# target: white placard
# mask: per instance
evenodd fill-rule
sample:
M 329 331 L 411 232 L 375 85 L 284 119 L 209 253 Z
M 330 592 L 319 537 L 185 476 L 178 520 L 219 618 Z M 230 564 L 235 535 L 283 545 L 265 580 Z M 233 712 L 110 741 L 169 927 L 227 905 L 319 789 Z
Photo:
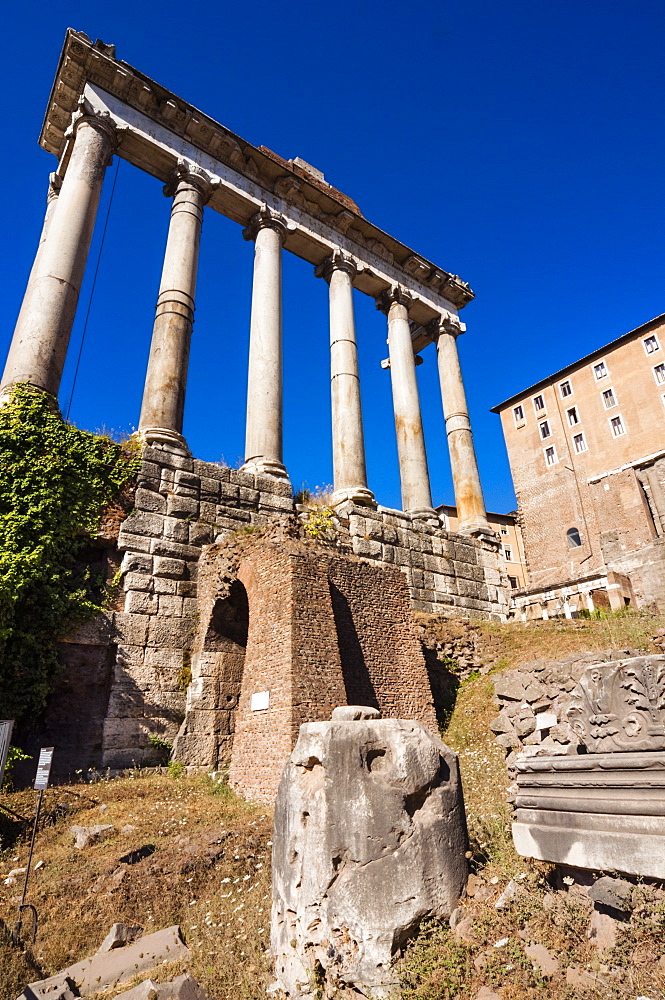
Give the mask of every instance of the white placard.
M 251 702 L 250 707 L 251 711 L 256 711 L 267 710 L 270 705 L 270 691 L 261 691 L 263 692 L 254 693 L 251 697 Z

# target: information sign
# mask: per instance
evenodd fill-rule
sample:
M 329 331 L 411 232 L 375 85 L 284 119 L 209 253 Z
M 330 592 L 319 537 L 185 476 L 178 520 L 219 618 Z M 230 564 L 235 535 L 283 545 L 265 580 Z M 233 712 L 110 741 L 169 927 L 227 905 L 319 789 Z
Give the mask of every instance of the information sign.
M 0 721 L 0 787 L 2 787 L 3 780 L 14 722 L 13 721 Z
M 37 773 L 34 785 L 34 789 L 40 791 L 45 790 L 48 786 L 50 772 L 54 748 L 41 748 L 38 762 Z

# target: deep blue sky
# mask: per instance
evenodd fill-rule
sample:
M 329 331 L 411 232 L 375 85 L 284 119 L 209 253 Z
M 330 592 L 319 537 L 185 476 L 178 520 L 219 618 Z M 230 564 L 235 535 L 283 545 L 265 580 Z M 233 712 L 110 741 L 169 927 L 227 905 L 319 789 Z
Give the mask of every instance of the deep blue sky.
M 0 162 L 3 218 L 0 350 L 4 359 L 39 235 L 48 173 L 56 161 L 36 145 L 66 26 L 116 44 L 118 55 L 255 144 L 265 144 L 287 158 L 299 155 L 324 171 L 328 180 L 356 200 L 366 216 L 416 250 L 470 283 L 478 298 L 461 313 L 469 331 L 459 342 L 487 505 L 497 511 L 514 509 L 514 496 L 498 418 L 488 407 L 665 310 L 663 165 L 665 161 L 664 91 L 665 8 L 661 0 L 604 0 L 420 2 L 258 2 L 205 4 L 64 2 L 5 6 L 0 40 L 4 113 L 4 154 Z M 169 212 L 160 184 L 121 162 L 71 410 L 71 419 L 85 428 L 127 430 L 136 426 Z M 238 226 L 208 210 L 205 219 L 185 429 L 196 456 L 235 463 L 243 451 L 246 364 L 253 246 L 244 242 Z M 284 272 L 285 384 L 285 458 L 295 485 L 331 482 L 326 286 L 305 263 L 286 253 Z M 384 319 L 360 293 L 356 303 L 370 483 L 382 503 L 399 507 L 399 487 L 388 374 L 378 364 L 386 355 Z M 433 348 L 418 371 L 435 503 L 453 501 Z M 114 167 L 109 171 L 62 390 L 63 410 L 67 408 Z

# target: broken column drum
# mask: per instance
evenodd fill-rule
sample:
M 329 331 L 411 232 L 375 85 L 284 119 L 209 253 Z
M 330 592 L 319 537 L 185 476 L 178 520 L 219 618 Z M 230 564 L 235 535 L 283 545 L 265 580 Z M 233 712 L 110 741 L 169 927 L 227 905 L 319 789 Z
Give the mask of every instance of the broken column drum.
M 332 996 L 345 987 L 371 997 L 393 996 L 396 985 L 391 962 L 424 917 L 449 917 L 463 891 L 467 879 L 465 815 L 456 755 L 417 722 L 378 718 L 377 710 L 351 706 L 334 710 L 333 721 L 305 724 L 283 774 L 276 803 L 273 855 L 273 902 L 271 941 L 278 985 L 291 997 L 309 996 L 312 981 L 323 987 L 323 996 Z
M 182 426 L 202 214 L 204 204 L 243 225 L 245 237 L 255 242 L 248 378 L 245 471 L 288 481 L 282 453 L 282 326 L 281 257 L 283 248 L 308 261 L 330 281 L 332 428 L 335 484 L 333 506 L 350 502 L 374 508 L 374 497 L 367 480 L 351 287 L 384 303 L 388 317 L 393 395 L 404 506 L 412 518 L 441 523 L 433 509 L 414 366 L 417 354 L 431 343 L 430 324 L 458 323 L 458 313 L 474 296 L 467 283 L 419 256 L 365 219 L 355 202 L 327 182 L 323 174 L 300 159 L 285 160 L 263 147 L 254 147 L 115 57 L 114 48 L 69 29 L 39 142 L 59 159 L 57 177 L 63 188 L 49 212 L 16 327 L 0 391 L 25 381 L 57 396 L 106 166 L 120 136 L 118 155 L 167 184 L 174 199 L 139 425 L 139 437 L 163 449 L 187 452 Z M 463 447 L 451 430 L 449 444 L 457 502 L 469 526 L 485 525 L 479 483 L 469 512 L 470 429 L 465 418 Z M 458 382 L 460 370 L 445 364 Z

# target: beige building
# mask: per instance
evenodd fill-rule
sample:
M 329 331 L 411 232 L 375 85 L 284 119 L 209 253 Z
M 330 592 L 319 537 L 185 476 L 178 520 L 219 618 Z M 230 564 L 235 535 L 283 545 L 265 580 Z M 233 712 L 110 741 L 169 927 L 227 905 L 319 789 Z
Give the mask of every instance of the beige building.
M 500 540 L 500 557 L 512 591 L 525 589 L 528 581 L 524 548 L 524 544 L 520 527 L 517 521 L 517 512 L 505 514 L 495 513 L 487 511 L 487 520 L 490 526 L 496 533 Z M 454 533 L 459 531 L 459 521 L 456 507 L 451 505 L 441 505 L 436 508 L 447 530 Z
M 525 617 L 574 614 L 585 607 L 665 604 L 665 315 L 661 315 L 492 408 L 500 414 L 517 498 L 528 572 L 528 587 L 515 599 Z

